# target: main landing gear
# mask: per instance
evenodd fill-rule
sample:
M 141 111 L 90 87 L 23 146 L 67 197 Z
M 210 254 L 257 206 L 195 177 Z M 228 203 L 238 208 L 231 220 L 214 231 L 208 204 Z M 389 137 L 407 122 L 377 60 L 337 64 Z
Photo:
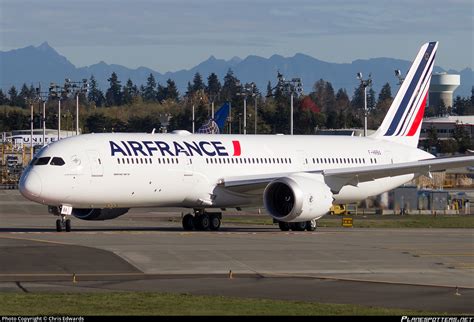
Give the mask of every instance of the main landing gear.
M 66 219 L 66 215 L 62 214 L 59 208 L 60 207 L 50 206 L 49 205 L 48 210 L 48 211 L 54 215 L 59 217 L 61 218 L 56 220 L 56 231 L 59 232 L 63 231 L 70 232 L 71 230 L 71 221 L 70 219 Z
M 317 227 L 317 221 L 313 219 L 314 220 L 299 222 L 295 222 L 287 223 L 289 222 L 278 221 L 278 224 L 281 231 L 289 231 L 290 229 L 294 231 L 303 231 L 305 230 L 310 231 L 314 231 Z
M 200 231 L 204 231 L 209 230 L 216 231 L 220 229 L 222 216 L 221 212 L 212 213 L 206 212 L 203 210 L 198 210 L 194 209 L 194 215 L 189 213 L 184 216 L 182 220 L 183 230 L 190 231 L 194 229 Z

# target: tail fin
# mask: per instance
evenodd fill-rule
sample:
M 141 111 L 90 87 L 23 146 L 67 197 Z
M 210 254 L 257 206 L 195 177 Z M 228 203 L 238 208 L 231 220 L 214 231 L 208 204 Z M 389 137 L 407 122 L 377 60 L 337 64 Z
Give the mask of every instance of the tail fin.
M 411 146 L 417 147 L 427 98 L 438 42 L 430 42 L 423 45 L 420 50 L 408 72 L 406 77 L 392 103 L 388 112 L 379 128 L 371 137 L 377 138 Z
M 226 121 L 230 111 L 230 107 L 229 103 L 225 102 L 214 115 L 214 116 L 215 117 L 210 119 L 197 130 L 197 133 L 212 134 L 217 134 L 221 133 L 224 129 Z

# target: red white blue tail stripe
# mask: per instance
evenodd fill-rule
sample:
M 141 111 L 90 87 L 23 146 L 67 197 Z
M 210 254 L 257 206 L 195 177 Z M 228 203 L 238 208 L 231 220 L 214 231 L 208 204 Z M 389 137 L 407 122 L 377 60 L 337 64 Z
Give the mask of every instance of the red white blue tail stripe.
M 435 58 L 437 42 L 430 42 L 417 65 L 413 64 L 404 82 L 410 82 L 403 93 L 403 98 L 389 127 L 384 135 L 389 136 L 395 135 L 398 136 L 413 136 L 416 132 L 420 124 L 423 117 L 430 80 Z M 413 69 L 416 69 L 413 76 L 410 77 Z
M 392 140 L 398 137 L 413 138 L 404 143 L 412 145 L 416 145 L 418 140 L 427 99 L 432 72 L 434 65 L 438 42 L 430 42 L 423 45 L 415 59 L 388 112 L 380 128 L 374 136 Z

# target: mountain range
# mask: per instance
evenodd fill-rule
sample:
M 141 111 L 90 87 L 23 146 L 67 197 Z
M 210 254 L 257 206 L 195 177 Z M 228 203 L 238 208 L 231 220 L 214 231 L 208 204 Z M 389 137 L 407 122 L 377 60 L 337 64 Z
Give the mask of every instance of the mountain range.
M 398 81 L 394 74 L 394 69 L 400 69 L 405 75 L 412 62 L 391 58 L 381 58 L 359 59 L 349 63 L 336 63 L 326 62 L 301 53 L 296 54 L 292 57 L 284 57 L 276 54 L 268 58 L 251 55 L 243 59 L 236 57 L 229 60 L 218 59 L 212 56 L 191 69 L 163 73 L 144 67 L 133 69 L 114 64 L 108 64 L 103 61 L 93 65 L 84 67 L 76 67 L 65 57 L 60 54 L 46 42 L 38 46 L 30 46 L 8 51 L 0 51 L 0 86 L 5 92 L 13 85 L 19 89 L 23 83 L 36 85 L 39 81 L 46 90 L 50 82 L 62 84 L 65 78 L 70 78 L 76 82 L 94 75 L 101 89 L 105 90 L 109 87 L 107 80 L 114 71 L 123 85 L 129 77 L 136 85 L 146 84 L 147 78 L 151 72 L 158 83 L 165 84 L 168 77 L 175 81 L 181 94 L 185 93 L 188 82 L 192 82 L 195 73 L 199 72 L 205 81 L 210 73 L 215 72 L 222 82 L 225 75 L 230 68 L 241 82 L 255 82 L 262 93 L 265 93 L 268 81 L 275 85 L 278 70 L 288 79 L 298 77 L 302 79 L 305 93 L 310 93 L 315 82 L 321 78 L 332 83 L 334 89 L 345 88 L 351 97 L 359 82 L 356 78 L 356 72 L 362 72 L 365 78 L 371 72 L 373 81 L 373 87 L 377 94 L 384 83 L 389 82 L 392 88 L 392 94 L 395 94 Z M 470 68 L 466 68 L 460 71 L 435 66 L 434 72 L 447 72 L 461 75 L 461 83 L 454 95 L 470 96 L 474 77 L 474 71 Z

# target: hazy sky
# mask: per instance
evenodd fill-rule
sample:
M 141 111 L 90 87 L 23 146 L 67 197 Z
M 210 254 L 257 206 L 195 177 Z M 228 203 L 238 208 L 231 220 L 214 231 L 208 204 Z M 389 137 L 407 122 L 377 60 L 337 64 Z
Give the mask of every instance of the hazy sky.
M 334 0 L 295 0 L 291 1 L 269 0 L 181 0 L 164 1 L 138 0 L 80 0 L 76 1 L 60 0 L 0 0 L 0 50 L 4 51 L 30 45 L 38 45 L 45 40 L 78 67 L 94 64 L 102 60 L 130 67 L 146 66 L 161 72 L 174 71 L 191 67 L 213 55 L 218 58 L 229 59 L 236 55 L 243 58 L 251 54 L 267 57 L 276 54 L 291 56 L 299 52 L 330 62 L 350 62 L 358 58 L 389 57 L 412 60 L 422 43 L 435 40 L 440 41 L 436 65 L 449 69 L 473 68 L 474 36 L 474 0 L 371 0 L 362 2 Z

